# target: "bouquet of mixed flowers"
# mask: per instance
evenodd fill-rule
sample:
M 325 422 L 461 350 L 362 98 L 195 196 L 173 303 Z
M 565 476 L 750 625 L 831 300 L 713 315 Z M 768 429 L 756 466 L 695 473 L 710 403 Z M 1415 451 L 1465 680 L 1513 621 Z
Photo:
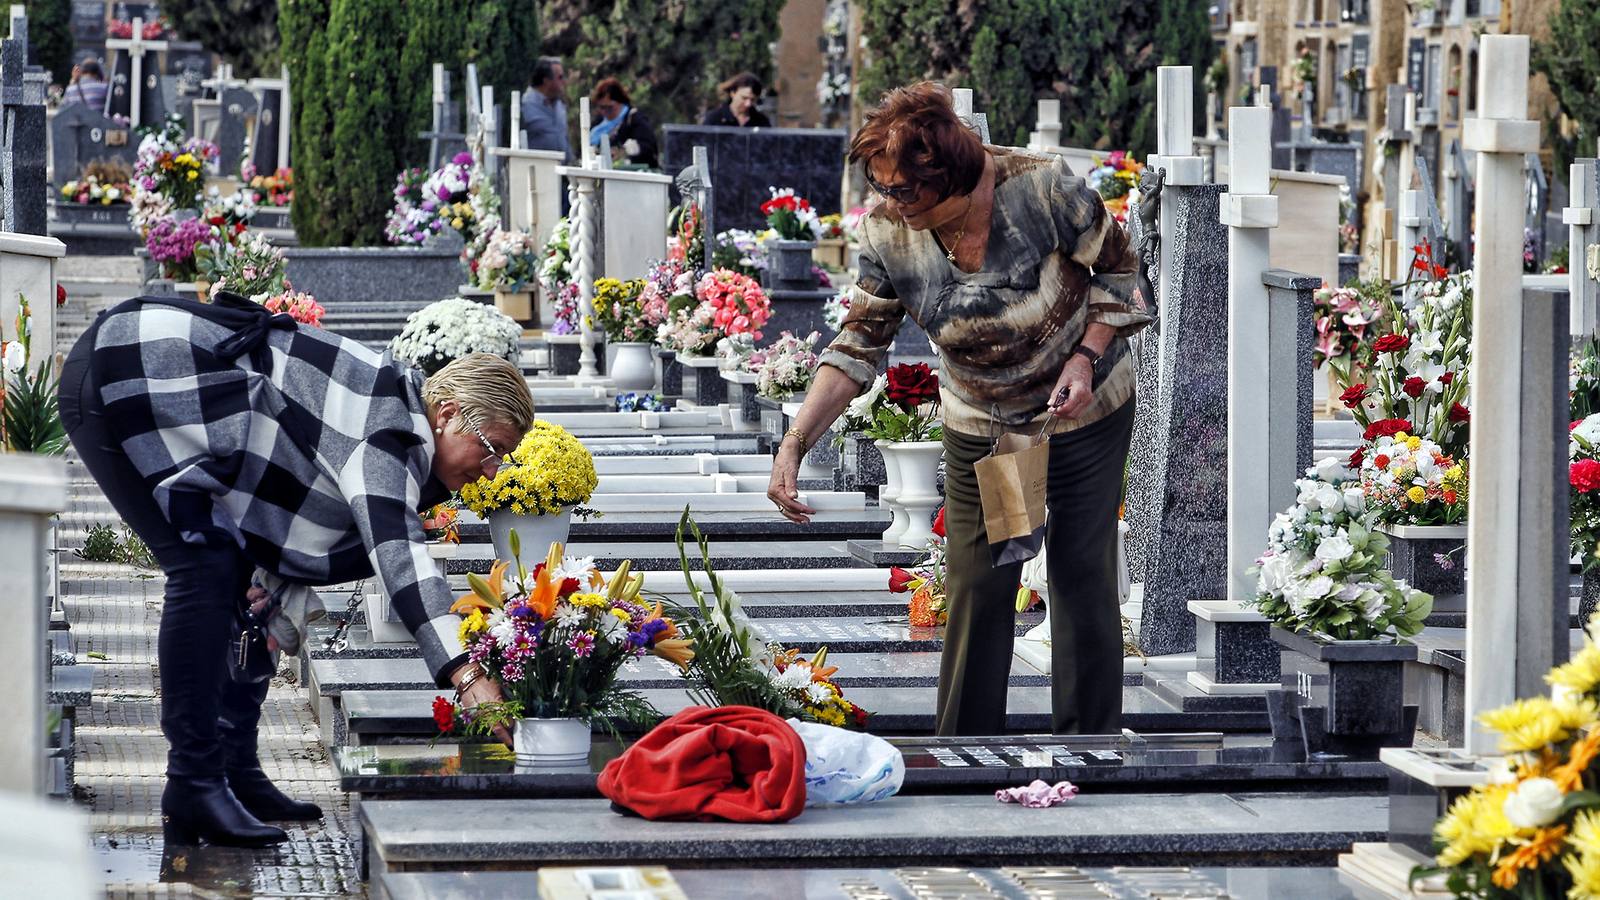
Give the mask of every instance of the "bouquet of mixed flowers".
M 647 322 L 639 299 L 645 285 L 644 279 L 632 279 L 625 281 L 613 278 L 602 278 L 595 281 L 593 298 L 594 324 L 603 329 L 609 343 L 636 342 L 649 343 L 654 339 L 657 325 Z
M 64 200 L 81 205 L 123 203 L 130 201 L 132 191 L 131 184 L 132 176 L 131 169 L 120 161 L 109 162 L 96 160 L 85 167 L 83 177 L 66 182 L 59 193 Z
M 185 138 L 182 121 L 175 116 L 169 118 L 162 126 L 145 129 L 137 154 L 131 185 L 136 196 L 141 193 L 158 196 L 163 202 L 148 201 L 143 204 L 135 202 L 135 208 L 130 211 L 135 227 L 142 232 L 148 230 L 154 218 L 174 210 L 199 208 L 204 191 L 204 170 L 207 163 L 219 155 L 219 148 L 215 144 L 196 137 Z
M 1360 480 L 1367 503 L 1378 521 L 1388 524 L 1426 525 L 1459 525 L 1466 516 L 1468 479 L 1466 463 L 1446 454 L 1437 443 L 1403 432 L 1378 437 L 1362 454 Z
M 716 344 L 714 355 L 718 362 L 719 371 L 731 371 L 744 372 L 748 370 L 748 361 L 756 352 L 754 339 L 748 332 L 719 339 Z
M 841 226 L 845 241 L 853 243 L 859 243 L 861 239 L 861 230 L 867 217 L 872 212 L 870 207 L 859 206 L 851 208 L 841 216 Z
M 926 363 L 892 365 L 886 373 L 884 390 L 872 408 L 872 420 L 862 430 L 870 438 L 892 442 L 935 441 L 942 440 L 943 432 L 938 416 L 939 396 L 938 377 Z
M 708 542 L 685 507 L 676 535 L 680 564 L 695 608 L 678 611 L 681 629 L 692 642 L 696 652 L 685 671 L 693 701 L 704 706 L 741 705 L 764 709 L 786 718 L 794 717 L 836 726 L 864 727 L 870 713 L 844 698 L 841 688 L 831 679 L 838 669 L 825 666 L 826 648 L 820 649 L 809 661 L 778 643 L 763 640 L 755 623 L 744 614 L 737 595 L 718 577 L 712 565 Z M 691 569 L 685 546 L 687 533 L 692 533 L 699 548 L 709 593 L 701 587 Z
M 207 190 L 203 208 L 203 217 L 213 221 L 213 224 L 241 226 L 247 225 L 255 216 L 258 206 L 255 191 L 241 190 L 225 197 L 214 187 Z
M 457 521 L 459 510 L 454 500 L 434 506 L 421 515 L 426 539 L 431 542 L 460 544 L 459 527 Z
M 845 236 L 842 213 L 833 213 L 822 216 L 818 219 L 817 235 L 819 239 L 842 240 Z
M 516 320 L 491 306 L 456 297 L 434 302 L 411 314 L 389 347 L 394 357 L 419 368 L 431 375 L 455 359 L 474 353 L 490 353 L 516 363 L 518 359 L 522 327 Z
M 780 401 L 787 400 L 796 393 L 801 393 L 809 388 L 819 361 L 814 349 L 820 333 L 814 331 L 802 339 L 785 330 L 774 343 L 751 354 L 746 361 L 747 369 L 757 376 L 757 393 L 761 396 Z
M 283 252 L 272 245 L 264 234 L 253 233 L 236 240 L 204 245 L 195 252 L 198 272 L 211 282 L 210 297 L 224 290 L 245 296 L 260 304 L 270 297 L 283 294 L 291 289 L 285 273 L 286 265 Z
M 539 250 L 532 235 L 520 230 L 497 228 L 479 236 L 474 245 L 482 244 L 481 251 L 469 259 L 469 271 L 475 284 L 479 289 L 513 292 L 526 290 L 537 281 L 539 272 Z
M 831 329 L 835 331 L 841 331 L 844 320 L 848 313 L 851 301 L 850 297 L 851 287 L 844 287 L 824 302 L 824 322 Z
M 703 215 L 698 205 L 686 200 L 684 204 L 674 208 L 669 215 L 669 227 L 675 240 L 669 250 L 669 258 L 674 261 L 685 263 L 690 270 L 697 271 L 704 265 L 705 241 Z
M 566 285 L 573 282 L 573 274 L 571 269 L 570 230 L 570 220 L 563 216 L 555 224 L 542 250 L 538 277 L 542 287 L 552 295 L 558 294 Z
M 158 263 L 163 277 L 185 282 L 192 281 L 198 276 L 197 251 L 220 243 L 218 233 L 209 222 L 196 218 L 179 221 L 174 216 L 162 216 L 151 223 L 145 236 L 146 248 L 152 260 Z
M 887 389 L 887 373 L 877 375 L 875 382 L 849 403 L 842 417 L 841 435 L 851 433 L 862 432 L 871 427 L 877 416 L 879 409 L 888 403 L 885 393 Z
M 298 323 L 321 328 L 322 318 L 326 311 L 310 294 L 287 290 L 264 299 L 263 306 L 273 313 L 287 313 Z
M 1316 342 L 1315 347 L 1315 362 L 1316 366 L 1331 365 L 1344 367 L 1346 383 L 1352 382 L 1351 367 L 1363 350 L 1368 331 L 1384 313 L 1389 292 L 1387 284 L 1377 279 L 1366 282 L 1355 282 L 1339 288 L 1323 287 L 1314 294 Z
M 481 194 L 482 174 L 471 153 L 463 151 L 419 181 L 419 170 L 409 169 L 400 173 L 394 193 L 396 199 L 386 227 L 386 236 L 392 244 L 419 245 L 450 228 L 470 243 L 477 232 L 485 210 L 477 195 Z
M 771 316 L 770 301 L 755 279 L 729 270 L 718 269 L 703 276 L 695 287 L 696 305 L 679 307 L 658 329 L 657 342 L 664 347 L 685 355 L 703 355 L 722 338 L 746 334 L 758 341 L 761 337 L 760 329 Z
M 767 267 L 767 252 L 764 243 L 769 232 L 761 233 L 738 229 L 731 229 L 717 234 L 711 263 L 715 269 L 725 269 L 758 279 Z
M 1436 866 L 1414 869 L 1411 880 L 1443 874 L 1453 896 L 1500 898 L 1583 898 L 1600 896 L 1600 706 L 1600 619 L 1588 622 L 1581 649 L 1545 676 L 1555 696 L 1525 699 L 1481 715 L 1478 721 L 1499 734 L 1502 758 L 1491 761 L 1491 778 L 1457 799 L 1435 824 Z
M 1577 353 L 1570 356 L 1570 384 L 1569 401 L 1572 421 L 1580 420 L 1600 410 L 1600 338 L 1591 336 Z
M 780 239 L 807 241 L 816 241 L 821 235 L 821 225 L 817 215 L 808 200 L 796 194 L 795 189 L 768 187 L 772 198 L 761 205 L 760 210 L 767 220 L 770 227 Z
M 241 176 L 251 190 L 256 191 L 256 200 L 261 206 L 276 207 L 289 207 L 293 201 L 294 187 L 292 167 L 279 167 L 272 175 L 260 175 L 252 163 L 246 162 L 241 168 Z
M 1432 608 L 1432 597 L 1392 578 L 1385 568 L 1388 538 L 1372 529 L 1374 514 L 1358 481 L 1331 457 L 1306 471 L 1306 477 L 1295 482 L 1299 492 L 1294 506 L 1276 516 L 1269 529 L 1267 549 L 1249 572 L 1258 576 L 1258 593 L 1251 603 L 1269 619 L 1286 630 L 1325 634 L 1340 640 L 1376 639 L 1392 630 L 1403 637 L 1418 633 Z
M 948 617 L 948 598 L 945 583 L 945 540 L 946 536 L 944 510 L 942 506 L 932 527 L 935 538 L 928 543 L 927 558 L 912 571 L 891 566 L 888 589 L 894 593 L 912 592 L 908 607 L 909 624 L 918 627 L 931 627 L 945 624 Z
M 680 260 L 670 258 L 659 262 L 652 262 L 649 266 L 639 298 L 643 319 L 653 327 L 658 327 L 676 314 L 692 307 L 698 302 L 695 293 L 696 276 L 692 265 Z
M 618 394 L 615 400 L 615 411 L 620 412 L 634 412 L 638 411 L 655 412 L 668 411 L 671 407 L 664 397 L 657 394 L 629 392 Z
M 5 341 L 0 327 L 0 446 L 15 452 L 55 455 L 65 452 L 68 441 L 61 419 L 57 394 L 57 379 L 48 352 L 31 373 L 29 369 L 31 353 L 31 312 L 27 297 L 18 292 L 18 311 L 15 321 L 16 340 Z
M 1595 413 L 1573 422 L 1569 434 L 1569 459 L 1571 556 L 1582 561 L 1583 571 L 1588 572 L 1600 568 L 1600 449 L 1600 413 Z
M 581 296 L 581 288 L 574 282 L 569 282 L 561 287 L 552 298 L 553 318 L 549 331 L 554 335 L 565 335 L 577 333 L 579 329 L 578 321 Z
M 154 41 L 161 40 L 168 32 L 168 24 L 165 16 L 160 16 L 152 20 L 144 22 L 141 31 L 141 39 L 147 41 Z M 114 19 L 107 26 L 106 33 L 109 38 L 126 40 L 132 38 L 134 26 L 132 20 Z
M 1097 192 L 1117 222 L 1127 222 L 1129 194 L 1137 188 L 1140 175 L 1145 167 L 1126 151 L 1115 151 L 1103 159 L 1098 159 L 1086 177 L 1086 184 Z
M 470 659 L 500 684 L 507 701 L 468 711 L 465 724 L 460 710 L 437 710 L 439 724 L 464 725 L 469 733 L 486 733 L 524 717 L 581 719 L 615 731 L 619 720 L 641 728 L 654 724 L 661 716 L 641 695 L 620 685 L 617 674 L 625 663 L 653 654 L 685 668 L 695 656 L 691 642 L 680 637 L 673 621 L 662 614 L 660 603 L 650 608 L 639 601 L 644 577 L 631 572 L 631 564 L 625 560 L 607 583 L 590 558 L 565 557 L 563 543 L 552 543 L 547 558 L 531 570 L 496 561 L 488 578 L 469 574 L 470 591 L 451 607 L 461 617 L 460 636 Z M 512 533 L 513 554 L 520 552 L 519 539 Z
M 590 515 L 583 507 L 593 495 L 599 481 L 591 454 L 577 439 L 560 426 L 544 420 L 536 420 L 532 428 L 508 456 L 509 464 L 503 465 L 493 478 L 481 478 L 462 487 L 459 492 L 461 503 L 481 518 L 496 510 L 507 509 L 516 514 L 554 515 L 570 508 L 577 515 Z
M 428 180 L 428 174 L 423 168 L 414 167 L 403 170 L 397 177 L 393 192 L 395 203 L 386 223 L 385 235 L 390 244 L 405 245 L 421 245 L 443 225 L 434 214 L 423 208 L 423 186 Z

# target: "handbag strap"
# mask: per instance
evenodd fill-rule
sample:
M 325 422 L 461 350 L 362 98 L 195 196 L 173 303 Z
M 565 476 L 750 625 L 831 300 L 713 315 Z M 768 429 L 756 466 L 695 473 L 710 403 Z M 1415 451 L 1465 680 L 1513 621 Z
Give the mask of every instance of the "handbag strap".
M 991 407 L 989 419 L 990 429 L 989 437 L 991 448 L 991 454 L 997 453 L 1000 436 L 1004 433 L 1004 429 L 999 427 L 999 406 L 995 402 Z M 1051 415 L 1047 412 L 1046 417 L 1039 431 L 1035 436 L 1033 442 L 1036 445 L 1044 441 L 1057 423 L 1058 417 Z

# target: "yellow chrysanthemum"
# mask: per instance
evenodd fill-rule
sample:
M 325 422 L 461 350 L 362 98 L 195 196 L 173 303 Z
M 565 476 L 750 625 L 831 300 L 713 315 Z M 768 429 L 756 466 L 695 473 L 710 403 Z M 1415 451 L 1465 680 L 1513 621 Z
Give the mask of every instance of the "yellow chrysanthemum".
M 1561 853 L 1568 826 L 1562 824 L 1538 829 L 1527 839 L 1519 841 L 1516 849 L 1502 858 L 1491 877 L 1492 883 L 1505 890 L 1514 890 L 1520 879 L 1520 871 L 1526 869 L 1532 870 Z
M 566 600 L 574 606 L 582 608 L 605 608 L 610 602 L 604 594 L 594 593 L 576 593 Z
M 1407 496 L 1413 503 L 1422 503 L 1426 498 L 1426 492 L 1424 488 L 1420 486 L 1412 486 L 1407 492 Z
M 1600 859 L 1600 810 L 1584 809 L 1575 813 L 1568 841 L 1574 848 L 1583 853 Z
M 1409 436 L 1406 441 L 1408 448 L 1413 451 L 1420 449 L 1422 440 L 1419 436 Z
M 1504 816 L 1502 804 L 1516 785 L 1503 784 L 1478 787 L 1456 800 L 1444 816 L 1435 824 L 1434 835 L 1443 846 L 1437 858 L 1440 865 L 1448 867 L 1458 865 L 1478 854 L 1491 855 L 1504 841 L 1516 835 L 1516 830 Z
M 623 623 L 627 624 L 631 622 L 632 616 L 625 610 L 618 608 L 613 608 L 609 612 Z
M 1587 644 L 1567 662 L 1554 668 L 1545 678 L 1548 683 L 1568 688 L 1579 693 L 1590 693 L 1600 682 L 1600 648 L 1592 644 Z
M 1561 861 L 1574 881 L 1567 894 L 1568 900 L 1581 900 L 1600 896 L 1600 853 L 1591 851 L 1566 855 Z M 1573 842 L 1569 837 L 1569 844 Z
M 487 628 L 487 621 L 481 610 L 474 609 L 471 613 L 463 618 L 459 627 L 459 639 L 465 645 L 473 638 Z
M 190 170 L 186 175 L 186 179 L 191 181 L 196 180 L 198 176 L 198 172 L 195 170 Z

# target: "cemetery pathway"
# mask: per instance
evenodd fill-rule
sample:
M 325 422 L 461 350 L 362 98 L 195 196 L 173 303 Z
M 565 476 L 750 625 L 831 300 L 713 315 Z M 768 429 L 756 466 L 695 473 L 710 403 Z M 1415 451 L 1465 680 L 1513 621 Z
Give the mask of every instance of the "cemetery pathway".
M 269 776 L 290 795 L 320 803 L 326 814 L 322 823 L 289 827 L 290 843 L 261 851 L 203 848 L 163 858 L 160 818 L 166 747 L 159 725 L 159 697 L 156 643 L 165 583 L 160 573 L 116 563 L 89 563 L 65 551 L 61 556 L 61 593 L 78 663 L 97 667 L 92 706 L 78 709 L 75 797 L 90 814 L 94 848 L 110 897 L 299 897 L 366 896 L 358 871 L 359 833 L 346 795 L 339 791 L 312 715 L 307 690 L 296 681 L 297 666 L 283 665 L 267 699 L 260 730 L 261 761 Z M 65 351 L 98 310 L 138 292 L 125 268 L 71 269 L 63 276 L 73 297 L 63 314 L 57 345 Z M 72 489 L 69 508 L 61 518 L 61 548 L 80 548 L 90 526 L 102 524 L 123 528 L 77 460 L 69 458 Z

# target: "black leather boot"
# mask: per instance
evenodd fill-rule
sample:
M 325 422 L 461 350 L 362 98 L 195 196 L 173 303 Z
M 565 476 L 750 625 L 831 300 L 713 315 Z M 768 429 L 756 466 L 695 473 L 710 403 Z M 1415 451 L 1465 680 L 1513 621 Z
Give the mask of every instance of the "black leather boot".
M 162 814 L 164 838 L 167 846 L 193 845 L 202 840 L 212 845 L 254 848 L 270 846 L 287 840 L 287 835 L 282 829 L 263 823 L 245 809 L 230 791 L 225 780 L 220 777 L 192 778 L 169 776 L 162 798 Z
M 322 817 L 322 810 L 317 805 L 288 797 L 273 784 L 261 767 L 258 752 L 258 729 L 262 706 L 268 693 L 269 683 L 244 684 L 229 682 L 222 686 L 217 732 L 222 749 L 228 786 L 244 808 L 262 821 L 316 821 Z
M 323 814 L 321 808 L 314 803 L 296 800 L 286 795 L 275 786 L 257 763 L 253 766 L 233 768 L 231 759 L 226 781 L 233 794 L 247 811 L 258 819 L 265 821 L 315 821 L 321 819 Z

